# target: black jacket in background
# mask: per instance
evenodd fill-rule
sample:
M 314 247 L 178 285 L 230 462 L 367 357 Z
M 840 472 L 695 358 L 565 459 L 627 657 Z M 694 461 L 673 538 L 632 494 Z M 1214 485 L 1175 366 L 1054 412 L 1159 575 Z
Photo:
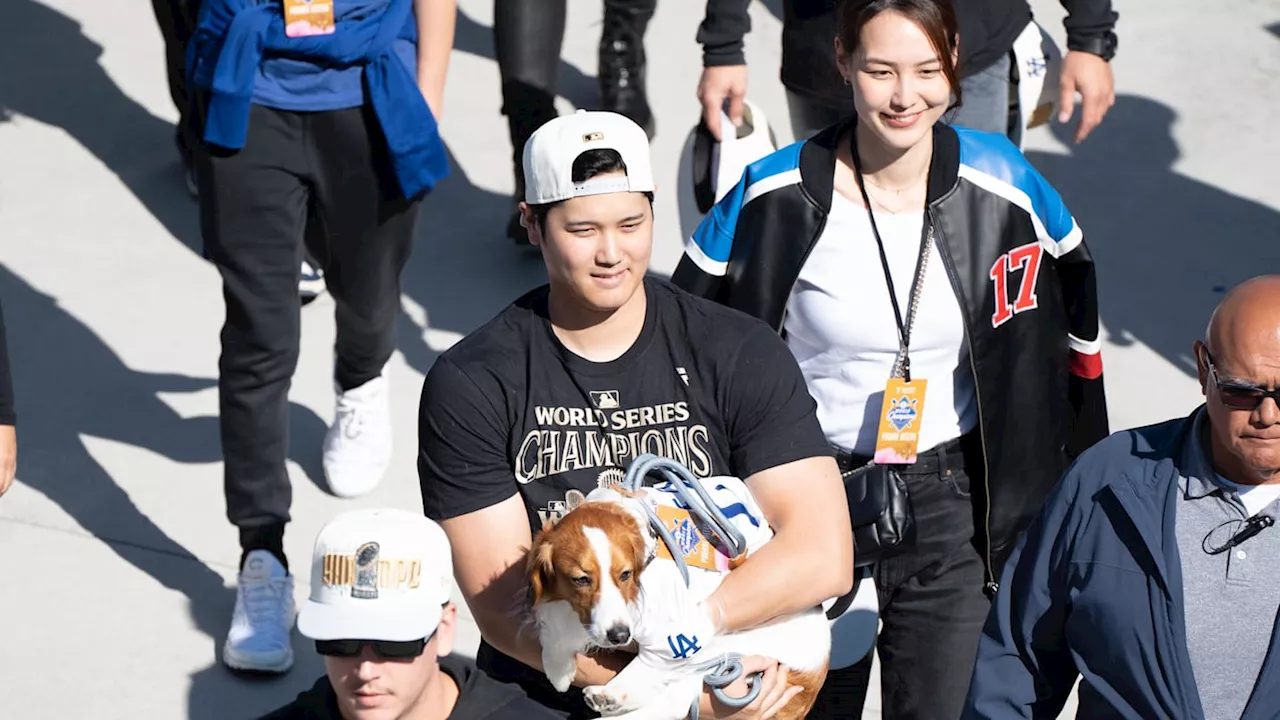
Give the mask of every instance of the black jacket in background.
M 804 96 L 844 100 L 847 91 L 835 66 L 834 49 L 836 0 L 783 0 L 783 24 L 781 81 L 788 89 Z M 984 69 L 1009 52 L 1017 37 L 1033 17 L 1027 0 L 954 0 L 960 38 L 960 69 L 962 78 Z M 705 18 L 696 37 L 703 47 L 705 66 L 744 64 L 743 37 L 751 29 L 747 9 L 750 0 L 708 0 Z M 1113 30 L 1117 19 L 1110 0 L 1059 0 L 1069 13 L 1065 21 L 1069 47 Z
M 449 720 L 560 720 L 563 716 L 543 707 L 527 697 L 517 686 L 497 682 L 476 668 L 472 661 L 457 655 L 450 655 L 439 660 L 441 670 L 453 679 L 459 688 L 459 695 Z M 260 720 L 342 720 L 333 688 L 327 676 L 322 676 L 311 689 L 300 694 L 294 702 L 258 719 Z

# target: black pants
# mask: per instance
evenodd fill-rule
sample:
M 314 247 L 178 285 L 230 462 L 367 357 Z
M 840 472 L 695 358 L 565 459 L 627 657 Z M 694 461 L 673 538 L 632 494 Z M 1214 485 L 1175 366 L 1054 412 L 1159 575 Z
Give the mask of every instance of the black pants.
M 493 34 L 501 80 L 502 113 L 508 117 L 518 194 L 522 196 L 524 187 L 521 160 L 524 144 L 538 127 L 556 117 L 557 77 L 566 23 L 567 0 L 495 0 Z M 605 28 L 602 46 L 612 28 L 629 27 L 634 35 L 642 36 L 655 11 L 657 0 L 604 0 Z
M 877 640 L 877 650 L 852 667 L 831 671 L 809 718 L 861 718 L 874 655 L 878 650 L 881 666 L 882 717 L 926 720 L 957 720 L 968 692 L 980 633 L 991 604 L 983 591 L 984 567 L 977 545 L 970 475 L 981 477 L 982 459 L 975 432 L 920 456 L 917 463 L 904 469 L 917 529 L 917 543 L 905 553 L 884 560 L 874 569 L 883 626 Z M 864 464 L 868 459 L 837 455 L 842 471 Z
M 299 354 L 300 324 L 299 273 L 305 245 L 323 269 L 336 307 L 336 383 L 345 391 L 378 376 L 395 348 L 395 327 L 400 307 L 400 276 L 411 249 L 421 197 L 401 199 L 381 130 L 370 107 L 301 114 L 253 105 L 246 146 L 237 152 L 202 145 L 197 164 L 201 193 L 201 224 L 206 254 L 221 272 L 226 309 L 219 366 L 220 422 L 228 519 L 241 528 L 280 527 L 290 519 L 291 488 L 286 471 L 288 427 L 288 392 Z

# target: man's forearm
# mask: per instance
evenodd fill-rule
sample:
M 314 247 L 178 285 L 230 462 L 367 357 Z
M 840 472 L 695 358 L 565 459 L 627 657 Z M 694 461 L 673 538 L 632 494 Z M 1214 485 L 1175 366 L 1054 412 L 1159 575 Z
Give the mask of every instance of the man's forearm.
M 417 68 L 418 83 L 434 112 L 439 114 L 442 109 L 438 105 L 442 102 L 450 55 L 454 42 L 457 8 L 457 0 L 413 0 L 418 31 Z
M 485 641 L 501 652 L 539 671 L 544 671 L 542 660 L 542 650 L 535 628 L 522 629 L 515 621 L 493 618 L 483 621 L 476 617 Z M 580 687 L 605 684 L 624 668 L 634 655 L 621 652 L 602 652 L 589 655 L 580 654 L 576 657 L 578 670 L 573 684 Z
M 721 632 L 732 632 L 761 625 L 775 618 L 811 609 L 831 598 L 843 595 L 848 589 L 842 579 L 850 575 L 853 563 L 851 538 L 848 543 L 849 549 L 834 547 L 826 551 L 812 537 L 816 533 L 780 533 L 737 568 L 726 575 L 722 583 L 707 601 L 708 610 Z

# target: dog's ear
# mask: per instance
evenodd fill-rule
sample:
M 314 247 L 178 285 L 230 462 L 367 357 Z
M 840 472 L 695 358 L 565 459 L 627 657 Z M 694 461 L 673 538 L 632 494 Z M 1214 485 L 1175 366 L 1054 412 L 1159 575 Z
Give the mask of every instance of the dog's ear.
M 530 588 L 530 597 L 531 605 L 536 606 L 546 591 L 554 582 L 553 550 L 554 546 L 549 540 L 550 532 L 542 531 L 535 540 L 529 554 L 526 567 L 526 571 Z

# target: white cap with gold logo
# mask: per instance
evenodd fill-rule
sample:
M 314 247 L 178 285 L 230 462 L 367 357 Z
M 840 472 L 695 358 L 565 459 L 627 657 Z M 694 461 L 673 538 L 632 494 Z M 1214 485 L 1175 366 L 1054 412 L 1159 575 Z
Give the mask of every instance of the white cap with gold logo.
M 393 509 L 364 509 L 340 513 L 321 529 L 314 546 L 311 574 L 311 592 L 298 617 L 299 633 L 315 640 L 356 639 L 394 641 L 406 641 L 427 638 L 438 626 L 444 605 L 451 599 L 452 564 L 449 540 L 438 524 L 419 514 Z

